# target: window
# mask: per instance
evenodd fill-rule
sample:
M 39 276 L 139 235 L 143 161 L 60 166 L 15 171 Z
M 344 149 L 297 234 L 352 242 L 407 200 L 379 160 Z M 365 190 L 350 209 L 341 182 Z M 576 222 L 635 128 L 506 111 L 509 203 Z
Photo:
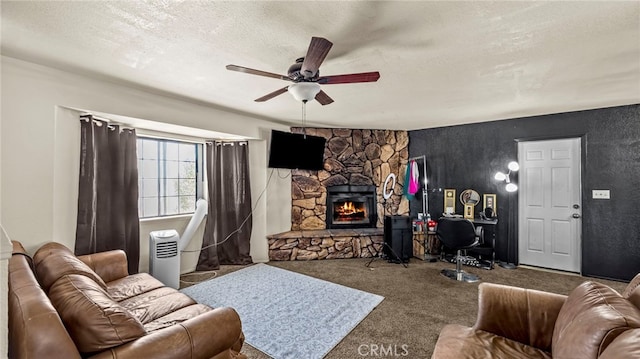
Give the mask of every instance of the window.
M 139 187 L 139 218 L 146 218 L 191 213 L 195 211 L 196 200 L 202 196 L 202 158 L 203 148 L 202 144 L 171 140 L 141 137 L 137 138 L 137 147 Z

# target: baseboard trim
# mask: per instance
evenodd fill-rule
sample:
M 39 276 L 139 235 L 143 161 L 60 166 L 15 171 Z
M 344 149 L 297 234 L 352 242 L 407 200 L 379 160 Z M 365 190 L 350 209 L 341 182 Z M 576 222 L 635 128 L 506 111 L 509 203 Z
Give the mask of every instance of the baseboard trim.
M 518 268 L 523 268 L 541 271 L 559 274 L 562 274 L 574 276 L 578 276 L 578 277 L 582 276 L 580 273 L 565 271 L 547 268 L 528 265 L 524 265 L 520 264 L 519 266 L 518 264 Z

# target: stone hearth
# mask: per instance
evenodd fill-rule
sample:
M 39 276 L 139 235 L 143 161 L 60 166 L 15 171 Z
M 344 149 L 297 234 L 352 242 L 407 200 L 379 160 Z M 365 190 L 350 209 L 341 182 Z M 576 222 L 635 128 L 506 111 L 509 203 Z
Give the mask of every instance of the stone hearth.
M 373 257 L 377 250 L 381 251 L 381 247 L 384 240 L 382 228 L 364 228 L 360 229 L 335 229 L 291 231 L 267 236 L 269 247 L 269 259 L 275 261 L 356 258 Z

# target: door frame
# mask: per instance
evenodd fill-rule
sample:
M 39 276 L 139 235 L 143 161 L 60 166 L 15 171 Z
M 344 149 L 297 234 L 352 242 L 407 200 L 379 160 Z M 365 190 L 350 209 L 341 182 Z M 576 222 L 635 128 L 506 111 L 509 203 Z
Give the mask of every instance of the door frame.
M 580 209 L 582 214 L 584 210 L 584 204 L 587 197 L 584 180 L 586 176 L 588 154 L 587 149 L 588 134 L 584 133 L 571 134 L 558 136 L 535 136 L 514 138 L 514 145 L 516 154 L 516 158 L 520 159 L 520 154 L 518 150 L 518 142 L 539 141 L 565 139 L 571 139 L 580 138 L 580 165 L 580 190 L 581 204 L 583 208 Z M 515 198 L 515 203 L 512 209 L 515 214 L 515 219 L 510 221 L 509 225 L 514 227 L 515 233 L 513 239 L 508 237 L 508 241 L 512 242 L 508 248 L 507 254 L 507 258 L 516 258 L 512 263 L 519 264 L 519 197 L 520 195 L 518 190 L 518 194 Z M 581 242 L 580 254 L 581 258 L 580 263 L 580 274 L 582 274 L 584 267 L 584 248 L 583 244 L 584 222 L 585 221 L 581 220 L 580 227 L 580 244 Z M 519 176 L 518 181 L 519 184 Z

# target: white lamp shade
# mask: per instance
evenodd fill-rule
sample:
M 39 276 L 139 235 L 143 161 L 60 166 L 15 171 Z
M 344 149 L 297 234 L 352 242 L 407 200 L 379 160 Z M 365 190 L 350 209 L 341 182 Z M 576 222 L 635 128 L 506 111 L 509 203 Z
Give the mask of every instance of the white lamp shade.
M 507 192 L 513 192 L 517 191 L 518 188 L 516 184 L 512 183 L 508 183 L 505 188 Z
M 513 161 L 508 164 L 508 169 L 512 171 L 518 171 L 519 169 L 519 164 L 517 162 Z
M 288 86 L 288 90 L 296 100 L 301 101 L 309 101 L 314 99 L 316 95 L 320 92 L 320 85 L 314 82 L 299 82 Z
M 502 181 L 506 179 L 506 175 L 505 174 L 501 172 L 497 172 L 494 177 L 496 180 L 501 181 Z

